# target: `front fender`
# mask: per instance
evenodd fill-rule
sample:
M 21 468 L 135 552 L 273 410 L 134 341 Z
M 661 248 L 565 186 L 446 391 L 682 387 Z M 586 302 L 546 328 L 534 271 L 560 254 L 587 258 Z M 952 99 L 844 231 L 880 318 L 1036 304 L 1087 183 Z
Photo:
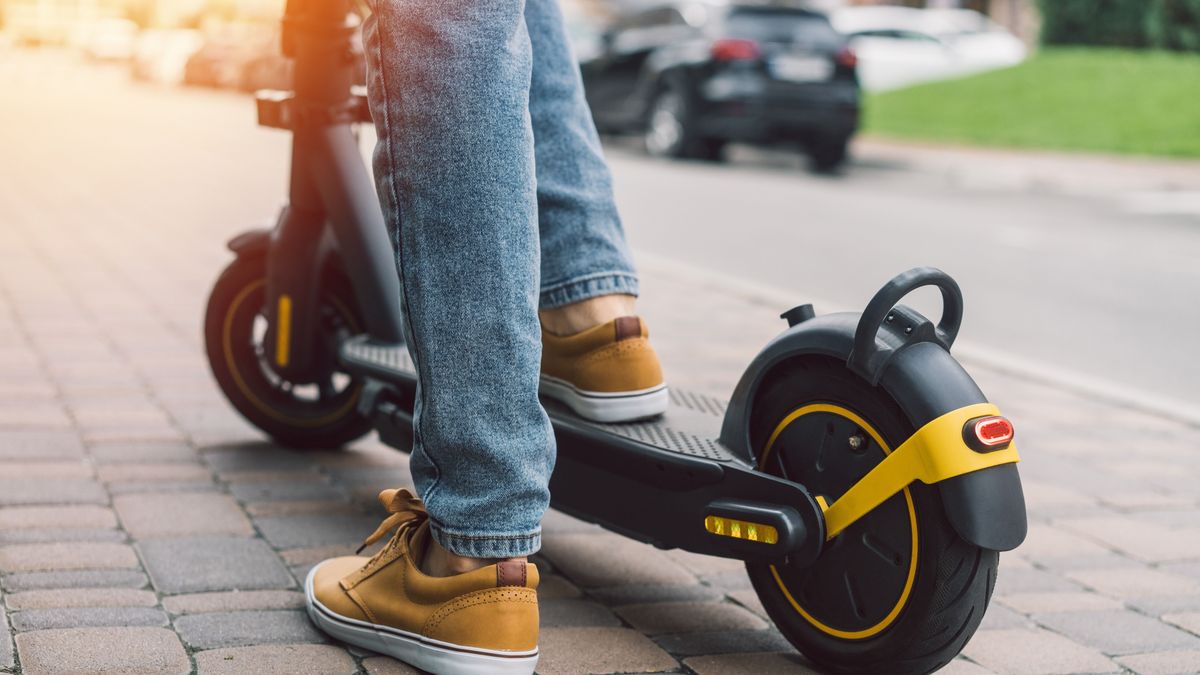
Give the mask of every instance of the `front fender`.
M 844 362 L 850 360 L 860 315 L 856 313 L 837 313 L 805 320 L 791 327 L 766 346 L 752 362 L 737 385 L 724 418 L 720 439 L 725 446 L 752 463 L 757 461 L 750 441 L 749 432 L 759 389 L 768 374 L 790 360 L 813 355 L 832 357 Z M 964 474 L 936 482 L 949 521 L 962 538 L 981 547 L 997 550 L 1012 550 L 1024 540 L 1028 528 L 1022 489 L 1016 465 L 1009 463 Z M 968 406 L 987 403 L 987 399 L 973 380 L 945 348 L 935 342 L 919 341 L 896 348 L 881 371 L 878 384 L 897 402 L 916 430 L 942 416 Z

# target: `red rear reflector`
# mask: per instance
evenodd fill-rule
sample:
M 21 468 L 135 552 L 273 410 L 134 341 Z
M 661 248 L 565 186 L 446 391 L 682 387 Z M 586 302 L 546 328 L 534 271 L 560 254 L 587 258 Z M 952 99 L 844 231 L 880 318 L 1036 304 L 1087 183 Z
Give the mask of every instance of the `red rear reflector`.
M 840 65 L 848 68 L 852 68 L 856 67 L 858 62 L 856 53 L 849 47 L 843 47 L 837 54 L 835 58 L 836 62 Z
M 725 38 L 716 41 L 710 50 L 713 60 L 722 61 L 750 60 L 756 59 L 762 54 L 757 42 L 745 39 Z
M 1014 435 L 1014 428 L 1011 422 L 1002 416 L 989 416 L 968 421 L 964 429 L 963 437 L 971 448 L 983 452 L 1001 449 L 1012 442 Z

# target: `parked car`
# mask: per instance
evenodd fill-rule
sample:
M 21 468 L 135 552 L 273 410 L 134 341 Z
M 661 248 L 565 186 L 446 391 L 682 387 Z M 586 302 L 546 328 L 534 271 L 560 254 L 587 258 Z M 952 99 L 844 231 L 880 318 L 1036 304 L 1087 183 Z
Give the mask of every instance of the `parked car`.
M 871 90 L 888 90 L 923 82 L 952 78 L 1015 65 L 1026 59 L 1027 51 L 1025 44 L 1001 26 L 979 12 L 963 9 L 918 9 L 899 7 L 847 7 L 833 12 L 833 25 L 848 37 L 859 59 L 859 76 L 864 88 Z
M 859 126 L 859 94 L 855 56 L 824 14 L 797 8 L 744 3 L 712 4 L 682 0 L 639 11 L 619 20 L 603 34 L 595 54 L 581 63 L 587 98 L 599 129 L 610 133 L 642 133 L 646 149 L 653 155 L 718 159 L 725 143 L 732 141 L 766 144 L 799 143 L 819 170 L 833 169 L 845 159 L 848 142 Z

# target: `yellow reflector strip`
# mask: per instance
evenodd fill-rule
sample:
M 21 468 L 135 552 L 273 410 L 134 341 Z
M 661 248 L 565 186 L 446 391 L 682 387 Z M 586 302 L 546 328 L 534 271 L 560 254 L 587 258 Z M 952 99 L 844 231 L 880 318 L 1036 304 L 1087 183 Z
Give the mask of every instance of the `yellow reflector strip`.
M 778 541 L 778 532 L 776 528 L 769 525 L 710 515 L 705 518 L 705 529 L 710 533 L 721 536 L 775 545 Z
M 278 298 L 278 309 L 276 319 L 276 359 L 277 365 L 283 367 L 287 366 L 289 359 L 290 329 L 292 303 L 289 295 L 284 294 Z

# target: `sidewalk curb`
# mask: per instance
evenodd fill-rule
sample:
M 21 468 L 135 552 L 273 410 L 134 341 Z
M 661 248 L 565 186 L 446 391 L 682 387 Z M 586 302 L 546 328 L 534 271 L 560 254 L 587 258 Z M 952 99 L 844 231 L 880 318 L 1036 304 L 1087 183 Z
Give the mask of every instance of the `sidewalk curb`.
M 1187 402 L 1131 388 L 1088 375 L 1065 370 L 1045 363 L 1023 358 L 972 342 L 959 340 L 954 347 L 954 354 L 969 365 L 1001 373 L 1031 382 L 1064 390 L 1088 398 L 1133 409 L 1200 429 L 1200 407 Z M 859 310 L 803 295 L 791 293 L 780 288 L 738 278 L 718 271 L 705 269 L 653 253 L 637 251 L 636 258 L 639 266 L 645 271 L 683 279 L 693 286 L 713 288 L 736 294 L 753 303 L 780 313 L 799 304 L 810 303 L 821 313 Z

